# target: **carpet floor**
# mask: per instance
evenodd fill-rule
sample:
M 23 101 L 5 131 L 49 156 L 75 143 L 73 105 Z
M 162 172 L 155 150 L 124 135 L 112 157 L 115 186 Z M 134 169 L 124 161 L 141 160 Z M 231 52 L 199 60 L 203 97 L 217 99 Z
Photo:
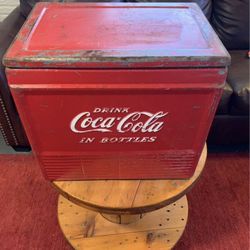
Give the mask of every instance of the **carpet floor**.
M 249 161 L 248 154 L 227 154 L 223 153 L 217 154 L 213 153 L 208 156 L 205 169 L 200 180 L 191 191 L 188 195 L 189 205 L 189 220 L 185 231 L 181 239 L 176 246 L 174 250 L 248 250 L 249 218 Z M 0 210 L 1 214 L 0 233 L 0 250 L 14 250 L 18 249 L 27 250 L 65 250 L 72 249 L 63 236 L 57 221 L 57 200 L 58 194 L 49 183 L 44 180 L 38 167 L 31 154 L 20 154 L 18 155 L 0 155 Z

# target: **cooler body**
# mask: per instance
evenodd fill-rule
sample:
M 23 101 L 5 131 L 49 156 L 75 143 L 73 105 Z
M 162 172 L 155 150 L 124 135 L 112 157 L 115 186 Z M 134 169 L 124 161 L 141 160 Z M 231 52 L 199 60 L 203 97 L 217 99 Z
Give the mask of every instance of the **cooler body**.
M 120 70 L 46 70 L 29 70 L 9 69 L 8 73 L 11 90 L 34 151 L 35 152 L 48 179 L 108 179 L 120 178 L 124 179 L 157 178 L 187 178 L 193 175 L 220 97 L 226 71 L 222 69 L 202 69 Z
M 171 5 L 167 4 L 145 5 L 118 5 L 119 7 L 109 4 L 78 5 L 70 4 L 40 4 L 34 10 L 13 46 L 8 53 L 5 60 L 9 85 L 34 153 L 38 160 L 45 177 L 50 180 L 117 179 L 145 179 L 188 178 L 193 175 L 202 150 L 222 92 L 227 72 L 227 55 L 219 42 L 213 47 L 216 37 L 209 35 L 211 40 L 206 47 L 204 34 L 197 38 L 200 33 L 199 29 L 193 30 L 197 37 L 188 37 L 185 30 L 185 17 L 180 25 L 174 25 L 175 19 L 165 21 L 166 12 L 178 14 L 180 10 L 196 11 L 196 5 Z M 82 22 L 95 13 L 102 22 L 91 21 L 96 30 L 104 22 L 109 29 L 105 29 L 101 37 L 86 28 L 85 33 L 92 37 L 93 45 L 76 31 L 68 38 L 62 44 L 59 36 L 64 24 L 60 24 L 60 18 L 55 24 L 55 32 L 44 35 L 47 19 L 59 17 L 66 14 L 76 18 L 75 22 Z M 142 11 L 152 22 L 151 31 L 161 31 L 162 37 L 148 37 L 149 34 L 136 28 L 137 36 L 125 44 L 123 38 L 124 29 L 128 29 L 131 11 Z M 111 32 L 112 21 L 111 14 L 115 14 L 116 24 Z M 140 19 L 141 25 L 150 21 Z M 163 28 L 167 22 L 168 34 Z M 112 32 L 114 39 L 106 38 Z M 109 50 L 114 46 L 114 40 L 116 44 L 115 50 Z M 88 51 L 94 45 L 95 51 Z M 82 17 L 81 7 L 86 16 Z M 199 42 L 195 45 L 191 38 Z M 123 11 L 123 16 L 116 15 Z M 179 46 L 177 53 L 174 46 Z M 168 45 L 167 52 L 163 48 Z M 17 54 L 22 57 L 17 60 Z M 67 32 L 72 33 L 68 27 Z M 167 42 L 163 41 L 167 36 Z M 160 15 L 156 15 L 158 10 Z

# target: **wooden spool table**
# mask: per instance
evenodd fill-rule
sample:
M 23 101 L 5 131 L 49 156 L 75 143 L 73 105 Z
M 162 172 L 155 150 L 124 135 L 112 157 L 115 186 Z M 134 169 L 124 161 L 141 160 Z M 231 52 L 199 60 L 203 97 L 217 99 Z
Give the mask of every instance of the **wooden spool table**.
M 204 167 L 207 154 L 207 150 L 205 146 L 194 174 L 192 178 L 185 180 L 119 180 L 97 181 L 56 181 L 52 183 L 61 194 L 58 201 L 58 218 L 61 229 L 68 242 L 76 249 L 99 250 L 112 250 L 117 249 L 121 250 L 130 249 L 142 250 L 147 249 L 171 249 L 177 242 L 181 236 L 186 226 L 188 214 L 188 206 L 186 194 L 198 179 Z

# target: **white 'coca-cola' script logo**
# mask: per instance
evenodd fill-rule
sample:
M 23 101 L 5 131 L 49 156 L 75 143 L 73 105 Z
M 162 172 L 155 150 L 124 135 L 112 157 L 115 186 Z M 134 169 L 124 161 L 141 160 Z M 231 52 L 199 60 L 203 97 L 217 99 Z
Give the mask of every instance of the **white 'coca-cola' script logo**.
M 168 114 L 161 111 L 154 114 L 149 112 L 141 111 L 143 112 L 134 112 L 127 114 L 123 117 L 102 117 L 92 118 L 90 112 L 84 112 L 80 113 L 73 118 L 70 124 L 71 130 L 76 133 L 99 132 L 113 132 L 114 128 L 115 130 L 120 133 L 130 132 L 134 133 L 139 132 L 145 133 L 146 132 L 158 132 L 163 128 L 164 122 L 159 120 Z

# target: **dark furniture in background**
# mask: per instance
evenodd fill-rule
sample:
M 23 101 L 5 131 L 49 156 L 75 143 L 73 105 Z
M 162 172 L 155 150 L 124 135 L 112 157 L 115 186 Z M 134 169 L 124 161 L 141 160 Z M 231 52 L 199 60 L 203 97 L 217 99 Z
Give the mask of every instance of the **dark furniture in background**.
M 25 17 L 21 14 L 19 6 L 4 20 L 0 24 L 0 130 L 6 143 L 17 149 L 19 147 L 25 147 L 30 146 L 26 136 L 18 114 L 8 87 L 4 68 L 2 64 L 2 59 L 4 54 L 7 49 L 25 20 Z
M 249 93 L 250 89 L 249 84 L 249 60 L 248 56 L 249 46 L 249 0 L 197 0 L 187 2 L 197 2 L 231 55 L 232 61 L 223 95 L 209 134 L 208 141 L 208 145 L 249 145 Z M 26 136 L 9 90 L 5 75 L 4 67 L 0 63 L 0 130 L 6 142 L 16 149 L 29 147 L 29 143 Z M 22 25 L 33 6 L 38 1 L 34 0 L 20 0 L 20 6 L 15 9 L 5 20 L 0 23 L 0 62 L 4 54 Z M 184 1 L 156 1 L 159 2 L 186 2 Z M 73 1 L 57 1 L 60 2 L 75 2 Z M 83 1 L 74 1 L 77 2 L 85 2 Z

